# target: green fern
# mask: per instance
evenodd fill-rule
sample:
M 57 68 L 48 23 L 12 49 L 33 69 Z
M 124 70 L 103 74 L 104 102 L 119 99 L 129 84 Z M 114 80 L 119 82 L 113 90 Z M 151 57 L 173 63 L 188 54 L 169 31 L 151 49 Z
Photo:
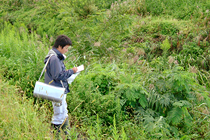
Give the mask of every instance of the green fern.
M 189 113 L 187 107 L 183 107 L 182 109 L 184 113 L 184 121 L 186 126 L 188 127 L 192 126 L 192 123 L 193 119 Z
M 143 108 L 146 108 L 148 105 L 147 97 L 148 95 L 147 91 L 139 84 L 138 83 L 134 83 L 128 84 L 129 83 L 125 83 L 123 84 L 119 84 L 116 88 L 117 93 L 116 93 L 119 97 L 121 99 L 121 103 L 124 107 L 127 106 L 137 107 L 138 106 L 138 102 Z
M 114 140 L 118 140 L 119 138 L 119 134 L 117 133 L 119 133 L 116 126 L 116 119 L 114 114 L 114 117 L 113 124 L 114 122 L 113 127 L 113 136 Z
M 180 101 L 173 103 L 173 106 L 181 107 L 185 107 L 189 108 L 192 107 L 192 104 L 189 102 L 185 100 L 180 100 Z
M 141 106 L 145 109 L 148 105 L 148 102 L 146 96 L 144 94 L 140 94 L 139 97 L 139 102 Z
M 175 125 L 179 124 L 183 119 L 184 121 L 186 126 L 190 126 L 190 122 L 192 121 L 192 118 L 188 111 L 189 110 L 187 109 L 192 107 L 192 104 L 187 101 L 182 100 L 182 101 L 175 102 L 173 105 L 174 106 L 173 109 L 169 112 L 168 117 L 169 122 L 170 122 L 174 125 Z
M 170 44 L 167 38 L 163 41 L 163 44 L 161 44 L 161 48 L 163 51 L 163 52 L 165 56 L 167 52 L 170 48 Z
M 173 108 L 168 114 L 168 118 L 169 122 L 170 122 L 174 125 L 175 125 L 179 124 L 182 119 L 184 113 L 181 107 L 177 107 L 177 106 Z
M 124 129 L 124 127 L 122 127 L 121 131 L 122 135 L 121 133 L 122 139 L 123 140 L 127 140 L 128 139 Z

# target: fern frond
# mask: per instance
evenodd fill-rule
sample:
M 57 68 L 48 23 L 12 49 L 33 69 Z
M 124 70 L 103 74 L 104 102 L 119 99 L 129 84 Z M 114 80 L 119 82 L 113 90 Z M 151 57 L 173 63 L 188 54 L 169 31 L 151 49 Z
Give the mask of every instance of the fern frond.
M 157 93 L 155 91 L 151 91 L 153 92 L 150 92 L 148 99 L 148 100 L 149 105 L 152 109 L 155 104 L 157 99 Z
M 170 93 L 168 93 L 163 95 L 162 95 L 160 99 L 159 100 L 160 105 L 163 107 L 168 107 L 171 103 L 173 99 L 173 95 L 172 97 Z
M 185 107 L 189 108 L 192 107 L 192 104 L 189 102 L 185 100 L 180 100 L 180 101 L 173 103 L 173 106 L 181 107 Z
M 145 107 L 149 106 L 148 105 L 148 102 L 144 94 L 140 94 L 140 97 L 139 102 L 141 106 L 145 109 Z
M 178 122 L 179 124 L 181 120 L 182 120 L 184 112 L 183 111 L 181 107 L 179 107 L 175 106 L 168 114 L 168 118 L 169 122 L 170 122 L 174 125 L 178 124 Z
M 186 107 L 183 107 L 182 109 L 184 113 L 184 120 L 187 127 L 193 126 L 192 125 L 192 120 L 193 120 Z

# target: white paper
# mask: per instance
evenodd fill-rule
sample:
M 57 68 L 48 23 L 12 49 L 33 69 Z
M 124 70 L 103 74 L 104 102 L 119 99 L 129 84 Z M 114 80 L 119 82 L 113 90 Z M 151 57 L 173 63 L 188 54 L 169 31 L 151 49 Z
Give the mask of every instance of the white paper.
M 69 84 L 71 84 L 80 72 L 78 72 L 76 73 L 71 75 L 67 80 Z
M 77 67 L 77 72 L 80 72 L 84 70 L 84 65 L 81 65 Z
M 81 65 L 77 67 L 77 72 L 76 73 L 71 75 L 67 80 L 70 85 L 79 74 L 80 72 L 84 70 L 84 65 Z

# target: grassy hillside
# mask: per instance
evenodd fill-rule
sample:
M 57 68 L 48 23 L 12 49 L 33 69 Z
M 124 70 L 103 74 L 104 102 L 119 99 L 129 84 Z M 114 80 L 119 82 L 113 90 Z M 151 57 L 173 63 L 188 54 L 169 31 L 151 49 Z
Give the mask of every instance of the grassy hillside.
M 62 34 L 66 34 L 72 39 L 73 47 L 67 54 L 67 58 L 64 63 L 68 69 L 81 64 L 85 64 L 85 71 L 80 74 L 70 87 L 71 91 L 67 97 L 69 114 L 73 128 L 72 133 L 80 132 L 82 136 L 92 139 L 137 139 L 208 139 L 210 135 L 209 125 L 210 89 L 210 0 L 188 0 L 184 1 L 180 0 L 175 0 L 171 1 L 163 0 L 156 1 L 152 0 L 126 0 L 116 1 L 110 0 L 106 1 L 102 0 L 54 0 L 50 1 L 32 0 L 1 0 L 0 5 L 0 53 L 1 77 L 11 85 L 19 86 L 23 92 L 20 96 L 25 95 L 29 101 L 33 99 L 33 91 L 34 85 L 40 74 L 43 67 L 43 61 L 46 54 L 53 44 L 57 35 Z M 40 105 L 49 104 L 45 101 L 35 99 L 32 104 L 38 104 Z M 51 110 L 50 105 L 47 109 Z M 48 119 L 51 117 L 47 115 Z
M 40 108 L 39 104 L 33 105 L 33 99 L 27 100 L 25 96 L 23 96 L 17 95 L 20 93 L 20 89 L 14 86 L 12 86 L 7 83 L 6 83 L 0 79 L 0 128 L 1 130 L 0 135 L 0 139 L 50 139 L 50 133 L 49 125 L 47 117 L 47 109 L 43 107 Z
M 51 114 L 47 103 L 41 106 L 38 104 L 34 104 L 34 99 L 28 99 L 24 94 L 23 96 L 19 95 L 23 92 L 20 88 L 10 85 L 1 79 L 0 80 L 0 131 L 1 129 L 0 135 L 0 139 L 34 139 L 39 140 L 44 139 L 51 140 L 55 138 L 50 127 L 50 122 L 52 114 Z M 100 132 L 99 120 L 97 118 L 97 124 L 96 128 L 90 126 L 86 128 L 89 131 L 83 130 L 78 130 L 76 124 L 71 127 L 70 135 L 73 140 L 78 138 L 83 139 L 87 139 L 87 135 L 92 139 L 99 138 L 101 133 Z M 113 126 L 113 132 L 112 137 L 120 136 L 124 139 L 126 139 L 126 135 L 123 129 L 121 134 L 117 134 L 116 126 Z M 63 138 L 66 137 L 62 134 Z

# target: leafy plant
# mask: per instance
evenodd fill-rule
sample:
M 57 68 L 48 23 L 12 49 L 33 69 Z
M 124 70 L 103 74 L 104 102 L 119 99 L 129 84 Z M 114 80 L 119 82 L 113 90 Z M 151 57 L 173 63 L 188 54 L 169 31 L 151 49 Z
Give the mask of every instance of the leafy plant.
M 209 126 L 209 109 L 210 105 L 209 96 L 209 88 L 210 84 L 209 71 L 209 17 L 209 4 L 208 0 L 202 1 L 189 0 L 185 1 L 176 0 L 172 1 L 131 0 L 121 1 L 108 0 L 72 1 L 63 0 L 49 1 L 30 0 L 30 1 L 21 0 L 17 1 L 13 0 L 7 1 L 4 0 L 0 2 L 0 35 L 0 70 L 2 78 L 12 84 L 21 87 L 21 96 L 25 93 L 26 97 L 31 101 L 32 95 L 33 87 L 43 67 L 43 61 L 46 54 L 53 44 L 57 35 L 62 34 L 68 35 L 71 39 L 73 43 L 73 48 L 66 54 L 67 58 L 64 62 L 67 69 L 81 64 L 85 64 L 85 71 L 81 72 L 80 74 L 70 86 L 71 92 L 67 95 L 68 108 L 72 126 L 72 139 L 77 138 L 79 130 L 82 136 L 92 139 L 193 139 L 208 139 L 209 135 L 209 131 L 205 131 Z M 40 101 L 28 102 L 31 104 L 38 102 L 44 104 L 49 102 Z M 10 132 L 3 131 L 8 135 L 8 140 L 10 137 Z M 20 123 L 25 132 L 24 124 Z

